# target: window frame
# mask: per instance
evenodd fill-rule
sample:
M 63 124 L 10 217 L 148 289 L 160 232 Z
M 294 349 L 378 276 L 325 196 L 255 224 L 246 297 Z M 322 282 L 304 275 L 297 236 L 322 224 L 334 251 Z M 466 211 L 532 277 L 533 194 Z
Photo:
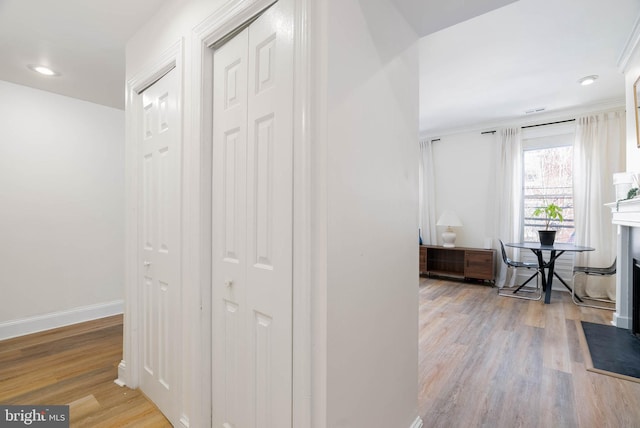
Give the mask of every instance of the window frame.
M 525 227 L 526 223 L 525 206 L 525 190 L 526 182 L 525 153 L 528 151 L 550 149 L 560 147 L 573 147 L 575 136 L 575 123 L 564 123 L 537 127 L 524 128 L 522 135 L 521 158 L 522 172 L 522 184 L 520 206 L 521 211 L 520 240 L 524 242 L 525 238 Z M 571 187 L 571 199 L 573 202 L 573 184 Z M 573 167 L 571 183 L 573 183 Z M 575 224 L 570 227 L 575 230 Z

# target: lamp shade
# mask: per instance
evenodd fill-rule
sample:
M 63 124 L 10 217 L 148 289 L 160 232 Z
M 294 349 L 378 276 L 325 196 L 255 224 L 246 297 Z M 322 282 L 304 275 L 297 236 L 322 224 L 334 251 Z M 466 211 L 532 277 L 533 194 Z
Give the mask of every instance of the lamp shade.
M 453 211 L 449 210 L 445 210 L 440 217 L 437 222 L 437 226 L 458 227 L 464 226 L 463 225 L 457 215 Z

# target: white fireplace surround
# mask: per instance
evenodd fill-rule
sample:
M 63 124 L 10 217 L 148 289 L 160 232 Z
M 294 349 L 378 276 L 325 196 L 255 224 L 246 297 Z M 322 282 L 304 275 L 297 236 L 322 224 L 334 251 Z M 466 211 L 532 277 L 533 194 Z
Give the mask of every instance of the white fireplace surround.
M 613 224 L 618 225 L 617 248 L 616 298 L 616 310 L 614 314 L 612 323 L 619 328 L 632 329 L 632 324 L 633 262 L 632 246 L 630 241 L 631 237 L 631 228 L 640 228 L 640 197 L 635 199 L 627 200 L 606 204 L 612 211 L 612 220 Z

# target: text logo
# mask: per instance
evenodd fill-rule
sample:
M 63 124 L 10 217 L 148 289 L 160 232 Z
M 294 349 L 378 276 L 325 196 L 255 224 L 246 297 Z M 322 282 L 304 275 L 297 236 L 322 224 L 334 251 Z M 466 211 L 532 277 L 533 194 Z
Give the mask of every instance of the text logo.
M 69 428 L 69 406 L 65 405 L 37 406 L 25 405 L 0 405 L 0 428 L 34 427 L 35 428 Z

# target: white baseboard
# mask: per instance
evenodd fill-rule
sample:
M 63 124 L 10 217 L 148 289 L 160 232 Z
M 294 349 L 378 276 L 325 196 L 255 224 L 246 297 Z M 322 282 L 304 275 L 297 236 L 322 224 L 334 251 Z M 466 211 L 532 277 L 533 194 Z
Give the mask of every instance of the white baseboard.
M 180 425 L 180 428 L 189 428 L 189 418 L 184 415 L 183 414 L 179 421 Z
M 423 421 L 420 416 L 418 416 L 411 426 L 410 428 L 422 428 L 423 426 Z
M 632 327 L 632 318 L 628 316 L 624 316 L 624 317 L 619 315 L 617 311 L 613 315 L 613 317 L 612 324 L 617 327 L 620 328 L 627 329 L 631 329 Z
M 125 383 L 126 375 L 126 364 L 125 360 L 121 360 L 121 361 L 118 366 L 118 378 L 113 382 L 116 384 L 121 387 L 127 386 L 126 385 L 126 381 Z
M 0 340 L 7 339 L 74 324 L 93 320 L 123 313 L 124 303 L 123 299 L 116 301 L 93 305 L 83 307 L 20 319 L 8 321 L 0 323 Z

